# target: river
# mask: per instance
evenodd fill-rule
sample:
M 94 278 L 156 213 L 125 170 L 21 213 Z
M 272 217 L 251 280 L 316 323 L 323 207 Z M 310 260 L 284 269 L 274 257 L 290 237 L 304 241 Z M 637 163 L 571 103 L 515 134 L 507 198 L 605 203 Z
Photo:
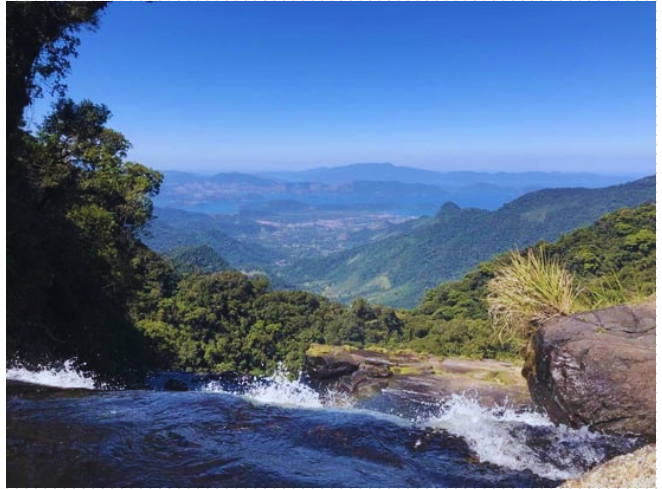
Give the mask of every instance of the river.
M 403 391 L 388 390 L 368 399 L 358 400 L 334 393 L 319 393 L 300 381 L 289 381 L 282 372 L 263 380 L 229 385 L 213 382 L 195 386 L 196 390 L 173 392 L 161 390 L 168 373 L 153 377 L 141 390 L 97 390 L 90 380 L 67 368 L 34 373 L 18 368 L 7 371 L 6 463 L 8 487 L 443 487 L 552 487 L 609 457 L 632 450 L 642 442 L 632 438 L 614 437 L 554 425 L 542 414 L 501 406 L 483 407 L 469 394 L 455 394 L 446 399 L 423 399 Z

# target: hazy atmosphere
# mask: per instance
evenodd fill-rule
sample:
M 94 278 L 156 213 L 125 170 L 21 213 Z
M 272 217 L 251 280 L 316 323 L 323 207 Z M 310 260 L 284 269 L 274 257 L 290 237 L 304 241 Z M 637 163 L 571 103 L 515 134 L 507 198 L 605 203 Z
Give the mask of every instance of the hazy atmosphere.
M 106 103 L 114 113 L 112 124 L 133 142 L 131 158 L 159 170 L 183 169 L 206 172 L 296 169 L 370 162 L 384 162 L 443 171 L 465 169 L 487 171 L 543 170 L 653 173 L 655 158 L 655 6 L 654 2 L 542 3 L 477 4 L 460 2 L 330 3 L 174 2 L 120 3 L 111 4 L 103 14 L 99 31 L 81 33 L 82 44 L 67 81 L 71 98 Z M 26 114 L 38 122 L 48 101 L 42 100 Z

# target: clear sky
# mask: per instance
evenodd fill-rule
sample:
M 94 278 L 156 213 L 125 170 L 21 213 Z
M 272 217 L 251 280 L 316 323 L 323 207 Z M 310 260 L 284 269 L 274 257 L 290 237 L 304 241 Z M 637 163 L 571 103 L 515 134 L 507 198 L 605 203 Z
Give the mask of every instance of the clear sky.
M 464 169 L 501 171 L 544 170 L 655 173 L 655 2 L 118 2 L 108 6 L 97 32 L 85 33 L 68 81 L 70 97 L 107 104 L 114 115 L 109 126 L 124 133 L 134 146 L 131 158 L 154 168 L 217 172 L 235 170 L 297 169 L 365 162 L 384 162 L 443 171 Z M 44 101 L 31 110 L 33 121 L 39 120 L 44 110 Z

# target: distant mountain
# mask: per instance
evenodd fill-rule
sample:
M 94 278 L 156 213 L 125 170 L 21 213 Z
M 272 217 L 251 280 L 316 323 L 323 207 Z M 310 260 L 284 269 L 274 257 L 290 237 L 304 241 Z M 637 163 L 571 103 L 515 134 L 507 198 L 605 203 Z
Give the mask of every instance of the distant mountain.
M 297 182 L 311 181 L 329 184 L 338 184 L 356 181 L 395 181 L 403 183 L 429 183 L 436 182 L 439 178 L 440 173 L 432 171 L 407 167 L 396 166 L 389 163 L 362 163 L 330 168 L 324 167 L 307 170 L 297 171 L 267 172 L 260 175 L 270 178 L 275 178 L 280 180 Z
M 393 181 L 412 184 L 419 183 L 438 186 L 448 190 L 480 184 L 488 184 L 499 187 L 523 190 L 530 190 L 546 188 L 575 187 L 597 188 L 626 182 L 642 176 L 633 174 L 613 175 L 586 173 L 546 172 L 485 172 L 459 171 L 441 172 L 396 165 L 389 163 L 363 163 L 329 168 L 325 167 L 299 171 L 266 172 L 259 175 L 269 178 L 293 182 L 313 181 L 325 184 L 337 184 L 355 181 Z
M 257 176 L 249 174 L 234 172 L 229 173 L 221 173 L 206 177 L 205 180 L 209 182 L 213 182 L 218 184 L 234 186 L 250 188 L 262 187 L 263 188 L 282 188 L 282 183 L 276 180 L 271 179 L 267 179 Z
M 201 212 L 230 214 L 239 212 L 245 208 L 262 208 L 266 202 L 270 204 L 282 201 L 281 208 L 288 209 L 293 201 L 298 201 L 302 207 L 307 206 L 311 210 L 311 206 L 345 208 L 350 210 L 389 211 L 395 214 L 417 215 L 431 212 L 438 207 L 439 203 L 449 198 L 449 192 L 435 186 L 422 183 L 410 184 L 394 181 L 366 181 L 360 180 L 335 184 L 311 182 L 286 182 L 240 173 L 224 173 L 211 176 L 200 176 L 194 177 L 190 174 L 175 172 L 165 172 L 165 178 L 160 194 L 154 199 L 158 207 L 170 207 Z
M 323 293 L 332 298 L 348 300 L 361 296 L 375 302 L 408 308 L 419 302 L 425 291 L 444 281 L 457 278 L 480 262 L 506 250 L 531 245 L 540 240 L 552 241 L 562 234 L 590 224 L 603 214 L 625 207 L 633 207 L 655 199 L 655 176 L 629 183 L 600 189 L 552 189 L 536 191 L 525 195 L 494 211 L 463 209 L 452 203 L 444 204 L 435 217 L 417 226 L 412 226 L 410 231 L 321 259 L 305 260 L 283 271 L 283 278 L 289 283 Z
M 214 214 L 235 214 L 248 209 L 255 215 L 255 211 L 270 208 L 270 216 L 279 209 L 291 210 L 294 200 L 311 212 L 317 209 L 343 209 L 366 212 L 385 212 L 401 216 L 432 215 L 443 201 L 452 201 L 463 207 L 474 207 L 493 210 L 527 192 L 543 188 L 574 187 L 596 188 L 621 183 L 632 179 L 622 176 L 600 175 L 585 173 L 531 172 L 519 173 L 437 172 L 382 163 L 351 165 L 333 168 L 323 168 L 298 172 L 275 172 L 258 175 L 239 173 L 221 173 L 214 175 L 198 175 L 182 172 L 166 172 L 160 194 L 154 199 L 158 207 L 170 207 Z

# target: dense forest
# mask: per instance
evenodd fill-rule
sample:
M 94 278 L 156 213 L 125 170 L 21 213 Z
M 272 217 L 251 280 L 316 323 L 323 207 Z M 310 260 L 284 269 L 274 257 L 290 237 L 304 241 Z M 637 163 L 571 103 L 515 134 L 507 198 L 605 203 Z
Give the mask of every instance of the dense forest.
M 624 208 L 602 217 L 592 225 L 565 235 L 553 243 L 541 242 L 531 248 L 561 263 L 577 278 L 581 301 L 585 309 L 604 307 L 639 299 L 655 293 L 656 253 L 655 239 L 656 225 L 656 207 L 654 203 L 646 203 L 634 209 Z M 505 253 L 482 263 L 460 280 L 446 283 L 428 292 L 420 304 L 406 316 L 405 338 L 410 348 L 446 356 L 493 357 L 510 357 L 519 355 L 525 338 L 512 337 L 502 341 L 496 337 L 489 318 L 486 299 L 488 294 L 487 284 L 495 275 L 495 271 L 509 262 L 509 255 Z M 523 249 L 520 254 L 525 255 L 528 249 Z
M 525 337 L 499 338 L 492 327 L 487 308 L 487 284 L 510 259 L 508 254 L 502 254 L 472 270 L 461 280 L 444 284 L 429 292 L 414 310 L 396 310 L 357 299 L 347 306 L 308 292 L 272 290 L 265 276 L 250 277 L 233 270 L 209 273 L 202 271 L 212 263 L 223 265 L 210 248 L 186 249 L 160 264 L 134 314 L 137 326 L 150 340 L 150 365 L 156 368 L 171 368 L 194 371 L 218 371 L 233 370 L 261 374 L 271 371 L 281 362 L 295 373 L 301 368 L 305 351 L 311 343 L 412 349 L 444 356 L 510 359 L 521 357 Z M 626 208 L 604 216 L 592 225 L 563 236 L 554 243 L 541 242 L 531 248 L 563 263 L 577 279 L 583 306 L 588 309 L 631 301 L 655 293 L 655 243 L 656 209 L 652 202 L 634 209 Z
M 163 175 L 126 158 L 130 143 L 123 135 L 107 127 L 112 113 L 106 106 L 87 100 L 76 102 L 67 98 L 64 79 L 79 42 L 80 29 L 96 28 L 106 2 L 10 2 L 7 7 L 7 361 L 30 365 L 75 359 L 79 367 L 96 373 L 103 382 L 133 383 L 151 369 L 177 369 L 193 371 L 222 371 L 230 369 L 259 374 L 273 370 L 281 361 L 296 373 L 311 342 L 360 346 L 373 345 L 421 350 L 439 354 L 498 358 L 519 355 L 520 339 L 511 338 L 504 342 L 496 337 L 485 314 L 485 285 L 505 256 L 481 264 L 458 282 L 447 283 L 429 292 L 419 306 L 408 312 L 370 303 L 359 297 L 347 306 L 309 292 L 275 290 L 259 272 L 250 276 L 229 268 L 227 260 L 212 248 L 174 240 L 175 249 L 163 256 L 146 246 L 141 239 L 153 215 L 152 198 L 159 192 Z M 608 304 L 655 291 L 655 205 L 649 204 L 637 208 L 620 210 L 545 247 L 545 253 L 561 256 L 585 287 L 588 304 Z M 47 85 L 61 97 L 36 131 L 27 132 L 22 113 Z M 440 227 L 462 214 L 464 222 L 481 220 L 483 213 L 447 207 L 436 217 Z M 536 194 L 533 198 L 554 204 L 545 194 Z M 538 224 L 540 215 L 530 214 L 529 221 Z M 576 212 L 587 212 L 580 199 Z M 451 241 L 452 246 L 465 246 L 464 241 Z M 605 195 L 607 206 L 615 198 Z M 426 243 L 433 249 L 441 243 Z

